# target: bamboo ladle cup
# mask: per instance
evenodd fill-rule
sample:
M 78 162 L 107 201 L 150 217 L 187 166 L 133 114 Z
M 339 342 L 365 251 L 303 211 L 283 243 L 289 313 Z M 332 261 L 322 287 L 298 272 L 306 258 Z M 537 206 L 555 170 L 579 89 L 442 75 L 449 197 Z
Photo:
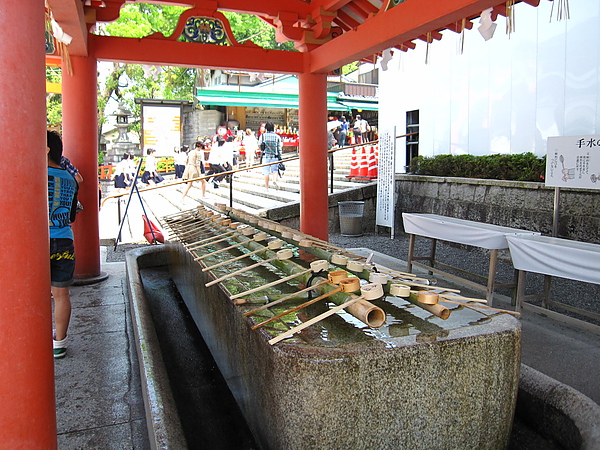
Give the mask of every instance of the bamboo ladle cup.
M 334 307 L 323 313 L 287 331 L 268 341 L 269 345 L 273 345 L 288 337 L 289 337 L 306 328 L 336 313 L 341 310 L 349 307 L 361 300 L 374 300 L 383 296 L 384 294 L 382 286 L 379 284 L 366 284 L 361 289 L 361 296 L 356 296 L 341 305 Z
M 310 268 L 300 272 L 292 274 L 288 276 L 259 287 L 237 294 L 229 298 L 232 300 L 260 291 L 291 280 L 298 277 L 310 272 L 318 273 L 328 268 L 328 262 L 325 260 L 317 260 L 310 263 Z
M 291 313 L 295 312 L 319 301 L 327 298 L 339 292 L 351 293 L 360 290 L 360 280 L 355 277 L 346 277 L 339 280 L 336 275 L 332 276 L 331 273 L 328 277 L 328 283 L 337 284 L 338 287 L 327 293 L 299 305 L 293 308 L 276 315 L 260 323 L 253 326 L 252 331 L 274 321 Z M 269 306 L 273 306 L 273 304 L 269 304 Z
M 201 270 L 205 272 L 221 266 L 250 256 L 261 252 L 265 250 L 264 248 L 260 248 L 255 250 L 225 261 L 220 262 L 212 266 L 206 267 Z M 277 250 L 282 248 L 283 241 L 276 239 L 271 241 L 267 245 L 268 250 Z
M 275 260 L 285 260 L 289 259 L 293 257 L 293 250 L 289 249 L 278 250 L 275 257 L 269 258 L 228 274 L 205 284 L 206 287 L 208 287 L 249 270 L 253 269 L 263 264 L 271 262 Z

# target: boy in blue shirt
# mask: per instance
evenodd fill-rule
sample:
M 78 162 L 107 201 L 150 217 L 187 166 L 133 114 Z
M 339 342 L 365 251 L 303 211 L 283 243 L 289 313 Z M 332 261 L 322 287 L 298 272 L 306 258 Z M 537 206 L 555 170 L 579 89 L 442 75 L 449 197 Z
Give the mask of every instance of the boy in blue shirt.
M 74 211 L 73 206 L 76 202 L 77 182 L 71 174 L 60 166 L 63 146 L 60 136 L 55 132 L 47 131 L 47 138 L 49 226 L 50 244 L 51 290 L 54 301 L 55 332 L 53 345 L 54 349 L 54 358 L 59 359 L 66 356 L 67 334 L 71 312 L 71 307 L 69 287 L 73 282 L 73 277 L 75 265 L 75 255 L 73 241 L 73 232 L 70 225 L 74 218 Z

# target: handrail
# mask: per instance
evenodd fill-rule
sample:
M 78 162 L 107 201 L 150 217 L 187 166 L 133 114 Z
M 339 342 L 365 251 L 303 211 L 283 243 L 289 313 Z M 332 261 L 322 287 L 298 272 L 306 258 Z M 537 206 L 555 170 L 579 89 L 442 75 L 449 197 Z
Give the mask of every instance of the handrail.
M 198 181 L 211 178 L 218 176 L 228 175 L 273 165 L 299 159 L 299 155 L 288 157 L 279 161 L 248 166 L 240 169 L 221 172 L 217 174 L 205 175 L 198 177 L 179 181 L 171 182 L 167 184 L 148 187 L 138 190 L 139 193 L 143 193 L 148 191 L 175 186 L 181 184 Z M 368 142 L 340 147 L 328 150 L 328 155 L 343 150 L 377 144 L 378 140 Z M 129 191 L 108 196 L 103 199 L 102 198 L 101 207 L 104 206 L 105 202 L 110 199 L 123 197 L 130 194 Z M 233 176 L 230 185 L 230 204 L 232 201 L 232 192 Z

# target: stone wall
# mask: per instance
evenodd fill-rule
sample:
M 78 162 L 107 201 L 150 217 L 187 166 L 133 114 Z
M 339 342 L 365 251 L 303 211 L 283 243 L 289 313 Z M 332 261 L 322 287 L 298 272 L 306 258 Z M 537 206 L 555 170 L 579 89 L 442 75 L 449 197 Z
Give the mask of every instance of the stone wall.
M 223 116 L 221 112 L 214 110 L 193 110 L 189 111 L 185 111 L 183 115 L 183 141 L 184 145 L 193 146 L 199 135 L 202 136 L 207 135 L 212 137 L 216 132 L 217 127 L 221 125 L 221 121 L 223 120 Z
M 542 183 L 410 175 L 396 175 L 396 190 L 395 233 L 403 232 L 402 212 L 431 213 L 499 225 L 538 231 L 545 235 L 552 235 L 554 203 L 554 188 L 547 187 Z M 560 193 L 558 237 L 586 242 L 600 243 L 600 191 L 562 188 Z M 370 183 L 362 187 L 329 196 L 329 232 L 338 233 L 340 229 L 339 222 L 338 201 L 365 200 L 365 218 L 362 229 L 366 232 L 373 232 L 375 228 L 377 183 Z M 269 211 L 268 217 L 295 228 L 299 227 L 299 204 L 291 205 Z
M 396 180 L 397 205 L 396 210 L 396 222 L 400 231 L 402 222 L 401 213 L 406 212 L 432 213 L 470 220 L 537 231 L 550 236 L 552 232 L 555 188 L 547 187 L 542 183 L 424 176 L 412 175 L 397 175 Z M 587 242 L 600 243 L 600 192 L 593 190 L 564 188 L 560 190 L 558 237 Z

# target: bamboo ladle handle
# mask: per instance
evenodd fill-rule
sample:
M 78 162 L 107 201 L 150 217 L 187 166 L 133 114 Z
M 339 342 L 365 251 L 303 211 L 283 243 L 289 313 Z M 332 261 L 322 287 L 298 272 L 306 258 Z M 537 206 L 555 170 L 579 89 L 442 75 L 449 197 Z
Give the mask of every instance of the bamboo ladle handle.
M 269 345 L 273 345 L 286 338 L 291 336 L 304 329 L 334 314 L 339 311 L 348 307 L 362 299 L 362 296 L 358 296 L 346 302 L 341 305 L 334 307 L 323 313 L 287 331 L 268 341 Z
M 235 295 L 230 297 L 231 300 L 233 300 L 271 287 L 291 280 L 298 277 L 303 275 L 309 272 L 319 272 L 328 268 L 328 264 L 326 260 L 318 260 L 312 262 L 310 268 L 305 270 L 298 273 L 292 274 L 288 276 L 264 285 L 249 290 Z
M 240 274 L 244 272 L 255 268 L 263 264 L 271 262 L 278 259 L 284 260 L 285 259 L 289 259 L 293 256 L 293 252 L 289 249 L 285 249 L 277 252 L 276 256 L 256 263 L 225 275 L 212 281 L 205 284 L 205 287 L 208 287 L 232 277 Z
M 260 248 L 249 252 L 231 259 L 223 261 L 212 266 L 206 267 L 201 270 L 205 272 L 221 266 L 244 258 L 261 252 L 265 250 L 265 248 Z M 279 249 L 283 246 L 283 241 L 277 239 L 268 243 L 267 248 L 273 250 Z

